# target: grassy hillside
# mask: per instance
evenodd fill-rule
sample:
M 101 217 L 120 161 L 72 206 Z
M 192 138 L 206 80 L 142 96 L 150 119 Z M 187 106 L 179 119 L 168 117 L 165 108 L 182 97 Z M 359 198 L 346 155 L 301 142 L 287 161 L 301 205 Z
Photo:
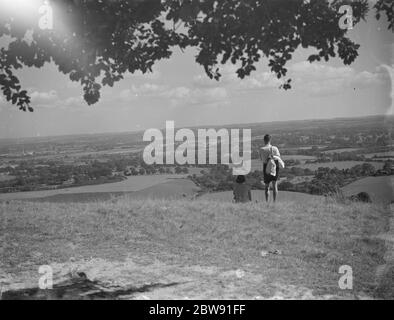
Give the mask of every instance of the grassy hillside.
M 140 289 L 132 292 L 123 290 L 118 298 L 243 298 L 248 299 L 271 298 L 351 298 L 377 295 L 387 297 L 392 294 L 393 285 L 386 286 L 384 290 L 377 290 L 382 280 L 386 285 L 388 280 L 375 277 L 378 267 L 385 264 L 384 257 L 386 250 L 385 241 L 375 236 L 388 231 L 388 213 L 383 208 L 367 204 L 342 204 L 320 198 L 311 198 L 301 202 L 283 201 L 269 207 L 260 203 L 243 205 L 198 199 L 194 201 L 178 200 L 138 200 L 127 197 L 110 201 L 73 204 L 13 202 L 3 203 L 0 207 L 1 236 L 0 283 L 6 291 L 16 287 L 37 286 L 38 265 L 51 264 L 55 269 L 55 281 L 76 270 L 82 271 L 92 280 Z M 341 265 L 351 265 L 354 273 L 354 288 L 351 292 L 338 289 L 339 275 L 338 270 Z
M 394 189 L 393 191 L 394 183 L 394 176 L 381 176 L 379 177 L 367 177 L 356 181 L 342 188 L 343 193 L 347 196 L 355 195 L 361 192 L 367 192 L 371 197 L 373 202 L 380 203 L 394 203 Z
M 278 201 L 283 202 L 283 201 L 288 202 L 300 202 L 312 200 L 316 199 L 324 199 L 323 196 L 314 195 L 303 193 L 296 192 L 280 191 L 278 195 Z M 228 202 L 226 203 L 232 202 L 234 196 L 232 191 L 225 191 L 221 192 L 215 192 L 203 194 L 201 197 L 204 200 L 211 200 L 223 202 Z M 252 202 L 263 202 L 265 206 L 265 197 L 264 190 L 252 190 Z M 272 200 L 272 190 L 270 194 Z

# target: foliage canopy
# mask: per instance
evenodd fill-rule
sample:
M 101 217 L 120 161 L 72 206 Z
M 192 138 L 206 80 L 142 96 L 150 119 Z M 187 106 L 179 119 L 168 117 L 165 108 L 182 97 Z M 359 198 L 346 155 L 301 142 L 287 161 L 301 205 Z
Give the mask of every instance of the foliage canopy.
M 0 11 L 0 38 L 7 38 L 7 46 L 0 49 L 0 88 L 6 99 L 25 111 L 33 111 L 27 91 L 22 89 L 15 70 L 25 67 L 42 67 L 47 63 L 53 62 L 60 72 L 68 75 L 71 80 L 80 83 L 84 92 L 84 98 L 89 105 L 99 101 L 101 86 L 112 86 L 123 77 L 126 72 L 151 72 L 154 64 L 161 59 L 169 58 L 176 47 L 183 49 L 192 47 L 197 49 L 196 62 L 202 66 L 209 77 L 217 80 L 221 77 L 219 65 L 230 62 L 237 65 L 237 74 L 241 79 L 251 74 L 260 60 L 265 57 L 271 70 L 278 78 L 284 78 L 282 87 L 289 90 L 291 79 L 285 79 L 287 71 L 286 65 L 298 47 L 315 48 L 316 52 L 307 58 L 311 62 L 338 56 L 347 65 L 356 59 L 359 46 L 346 36 L 347 31 L 340 28 L 338 22 L 342 14 L 338 12 L 341 5 L 348 4 L 352 6 L 354 25 L 364 18 L 370 9 L 367 0 L 161 0 L 50 0 L 54 18 L 54 28 L 50 30 L 41 30 L 37 22 L 40 18 L 38 10 L 43 0 L 28 0 L 38 7 L 27 15 L 11 8 Z M 377 20 L 384 12 L 389 22 L 389 28 L 393 29 L 393 0 L 378 0 L 373 7 Z

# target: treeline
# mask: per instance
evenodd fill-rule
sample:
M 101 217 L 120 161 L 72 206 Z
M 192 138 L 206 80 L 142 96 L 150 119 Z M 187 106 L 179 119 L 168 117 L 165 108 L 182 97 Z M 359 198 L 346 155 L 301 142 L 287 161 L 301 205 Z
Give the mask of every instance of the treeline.
M 235 178 L 232 173 L 232 170 L 226 165 L 217 165 L 201 171 L 201 175 L 194 174 L 189 176 L 192 181 L 207 191 L 214 191 L 212 192 L 221 191 L 232 190 Z M 313 176 L 314 172 L 307 168 L 305 169 L 297 167 L 293 167 L 289 168 L 281 169 L 281 177 L 284 177 L 288 179 L 291 179 L 297 176 Z M 259 170 L 254 170 L 256 171 L 251 172 L 246 176 L 248 184 L 252 186 L 253 189 L 263 189 L 264 187 L 263 181 L 264 177 L 263 172 Z
M 0 181 L 0 193 L 24 191 L 29 191 L 64 188 L 68 187 L 107 183 L 120 181 L 128 176 L 163 174 L 189 174 L 189 166 L 159 165 L 146 165 L 141 156 L 118 156 L 112 155 L 99 160 L 95 160 L 90 156 L 78 159 L 74 159 L 70 164 L 65 163 L 65 160 L 31 161 L 20 161 L 19 163 L 0 168 L 0 173 L 14 178 L 4 181 Z M 201 166 L 202 169 L 207 166 Z
M 1 170 L 14 178 L 11 180 L 0 182 L 0 192 L 30 191 L 44 189 L 51 189 L 70 186 L 78 186 L 99 183 L 114 182 L 122 180 L 122 176 L 114 174 L 113 168 L 106 163 L 94 161 L 81 165 L 69 165 L 53 161 L 49 161 L 44 164 L 39 165 L 25 161 L 21 161 L 17 167 L 6 167 Z
M 127 167 L 124 171 L 124 175 L 127 176 L 147 175 L 162 174 L 187 174 L 190 172 L 189 171 L 188 167 L 184 166 L 179 166 L 171 167 L 173 166 L 155 165 L 142 165 L 138 167 Z
M 394 173 L 391 162 L 387 161 L 382 170 L 377 170 L 374 166 L 369 163 L 360 164 L 348 169 L 327 168 L 327 167 L 318 168 L 312 180 L 307 182 L 303 182 L 296 184 L 292 184 L 290 181 L 286 180 L 280 183 L 279 186 L 281 190 L 300 192 L 319 195 L 324 195 L 336 193 L 339 193 L 342 187 L 355 181 L 361 178 L 372 176 L 390 175 Z
M 308 169 L 304 169 L 295 167 L 283 169 L 280 174 L 282 180 L 278 185 L 279 190 L 299 192 L 320 195 L 325 195 L 339 192 L 342 187 L 352 182 L 361 178 L 370 176 L 389 175 L 394 174 L 393 165 L 392 161 L 387 161 L 382 170 L 376 170 L 374 166 L 369 163 L 364 163 L 353 167 L 349 169 L 325 168 L 320 168 L 314 172 Z M 212 192 L 233 190 L 235 178 L 232 174 L 232 170 L 228 166 L 220 165 L 209 168 L 209 170 L 204 170 L 201 175 L 192 175 L 188 177 L 206 191 Z M 254 189 L 263 189 L 263 172 L 257 170 L 250 173 L 246 176 L 248 184 Z M 298 176 L 312 176 L 311 180 L 298 183 L 293 183 L 289 180 Z

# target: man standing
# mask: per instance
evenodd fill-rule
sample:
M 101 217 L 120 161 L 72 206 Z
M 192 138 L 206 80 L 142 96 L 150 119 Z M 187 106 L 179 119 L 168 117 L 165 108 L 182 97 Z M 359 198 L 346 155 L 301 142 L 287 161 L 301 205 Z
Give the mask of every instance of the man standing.
M 278 188 L 277 183 L 279 176 L 279 167 L 284 168 L 284 164 L 280 157 L 280 153 L 277 147 L 271 145 L 271 136 L 268 134 L 264 136 L 264 140 L 265 146 L 260 149 L 260 158 L 263 163 L 264 178 L 265 190 L 265 196 L 267 203 L 269 199 L 269 193 L 270 185 L 272 182 L 273 192 L 273 198 L 274 202 L 276 201 L 278 192 Z

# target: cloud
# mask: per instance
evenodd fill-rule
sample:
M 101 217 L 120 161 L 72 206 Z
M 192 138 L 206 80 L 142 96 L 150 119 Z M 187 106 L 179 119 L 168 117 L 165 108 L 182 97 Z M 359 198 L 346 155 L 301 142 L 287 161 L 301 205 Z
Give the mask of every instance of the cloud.
M 55 101 L 59 99 L 59 98 L 56 91 L 55 90 L 51 90 L 47 92 L 43 92 L 35 91 L 30 95 L 32 102 L 32 103 L 37 104 L 44 104 L 44 105 Z
M 348 66 L 335 67 L 327 65 L 316 63 L 310 63 L 306 61 L 303 61 L 298 63 L 292 64 L 289 68 L 290 73 L 294 73 L 296 76 L 305 78 L 306 79 L 334 79 L 339 78 L 348 77 L 352 76 L 354 72 L 352 68 Z
M 64 107 L 77 107 L 86 106 L 87 104 L 85 100 L 81 97 L 70 97 L 64 100 L 60 101 L 59 102 L 59 106 Z
M 73 89 L 82 87 L 81 86 L 81 84 L 79 82 L 68 80 L 66 84 L 66 87 L 69 89 Z
M 155 93 L 163 91 L 165 88 L 165 86 L 154 84 L 149 83 L 145 83 L 139 86 L 132 85 L 131 92 L 136 94 L 139 95 L 144 95 L 155 94 Z
M 388 82 L 387 72 L 378 68 L 372 72 L 368 71 L 364 71 L 358 72 L 350 66 L 331 66 L 327 64 L 315 63 L 304 62 L 294 63 L 288 67 L 288 77 L 293 79 L 292 83 L 294 90 L 301 90 L 307 92 L 313 96 L 319 96 L 337 94 L 347 89 L 354 88 L 363 88 L 381 85 Z M 204 74 L 197 75 L 193 79 L 193 85 L 199 88 L 211 88 L 220 87 L 228 89 L 231 93 L 241 93 L 247 91 L 270 89 L 278 89 L 283 82 L 283 79 L 279 79 L 272 72 L 266 71 L 260 72 L 256 71 L 243 79 L 239 79 L 236 74 L 237 66 L 233 65 L 224 65 L 220 70 L 222 76 L 220 81 L 211 80 Z
M 134 85 L 129 89 L 122 90 L 120 93 L 120 97 L 123 101 L 127 101 L 134 100 L 140 97 L 145 97 L 149 96 L 153 97 L 158 95 L 164 92 L 167 88 L 166 86 L 149 83 L 145 83 L 143 84 L 138 86 Z
M 43 92 L 35 90 L 30 90 L 30 92 L 33 91 L 30 95 L 31 99 L 31 107 L 36 108 L 42 108 L 65 109 L 70 107 L 75 108 L 85 106 L 87 105 L 82 96 L 73 97 L 69 97 L 64 99 L 60 98 L 55 90 L 51 90 L 46 92 Z M 5 98 L 1 96 L 0 92 L 0 105 L 7 103 Z
M 238 68 L 236 65 L 228 64 L 225 65 L 220 67 L 220 72 L 221 76 L 219 81 L 214 79 L 210 79 L 204 72 L 204 74 L 200 74 L 193 77 L 193 84 L 195 87 L 204 88 L 215 87 L 229 85 L 236 83 L 240 80 L 238 77 L 236 72 Z
M 228 99 L 228 93 L 226 89 L 222 87 L 204 88 L 193 88 L 193 89 L 186 87 L 177 87 L 169 90 L 163 93 L 163 97 L 164 97 L 170 100 L 171 106 L 175 107 L 181 105 L 199 105 L 216 106 L 220 105 L 225 104 Z
M 393 42 L 390 46 L 391 55 L 390 54 L 391 60 L 391 65 L 393 68 L 394 64 L 394 44 Z
M 195 91 L 195 94 L 202 95 L 200 96 L 204 97 L 209 100 L 222 100 L 227 98 L 228 96 L 227 90 L 225 88 L 221 87 L 215 87 L 217 88 L 212 88 L 205 90 L 199 90 Z
M 34 108 L 54 108 L 63 109 L 73 107 L 73 108 L 80 107 L 88 105 L 83 98 L 82 95 L 74 97 L 63 98 L 59 97 L 56 90 L 44 91 L 39 91 L 33 88 L 28 88 L 30 92 L 31 102 L 31 106 Z M 0 105 L 2 102 L 6 103 L 6 101 L 0 94 Z M 34 89 L 30 91 L 29 89 Z
M 144 74 L 140 71 L 136 71 L 135 73 L 131 73 L 129 72 L 124 75 L 124 79 L 135 79 L 139 78 L 152 81 L 152 80 L 156 80 L 160 79 L 162 75 L 160 71 L 154 69 L 153 72 L 148 72 Z
M 225 87 L 209 87 L 201 88 L 182 86 L 174 87 L 170 87 L 166 85 L 161 85 L 149 83 L 145 83 L 138 86 L 134 85 L 129 89 L 122 90 L 119 95 L 120 99 L 125 102 L 142 98 L 153 98 L 160 99 L 163 101 L 167 100 L 169 105 L 173 107 L 192 105 L 207 105 L 224 101 L 228 98 L 228 93 Z
M 34 108 L 38 107 L 43 108 L 51 108 L 62 109 L 77 108 L 82 107 L 87 105 L 86 101 L 84 100 L 82 96 L 78 96 L 65 98 L 61 98 L 58 96 L 56 91 L 53 90 L 48 92 L 40 92 L 36 91 L 31 94 L 32 100 L 31 106 Z
M 265 72 L 254 72 L 249 76 L 245 77 L 244 79 L 240 79 L 237 74 L 238 66 L 231 64 L 226 64 L 220 68 L 221 77 L 219 81 L 209 79 L 207 75 L 203 74 L 198 75 L 193 78 L 193 84 L 197 87 L 202 88 L 217 87 L 219 86 L 229 88 L 232 92 L 241 91 L 245 91 L 262 89 L 271 88 L 278 88 L 282 83 L 282 81 L 276 78 L 276 76 L 272 73 L 267 71 Z
M 173 88 L 163 93 L 163 96 L 170 99 L 178 99 L 176 100 L 186 99 L 190 97 L 191 95 L 191 89 L 186 87 L 180 86 L 182 87 L 179 87 Z
M 358 72 L 350 66 L 343 66 L 337 67 L 316 63 L 310 63 L 305 61 L 303 62 L 296 63 L 290 66 L 288 76 L 293 79 L 293 85 L 294 89 L 300 89 L 306 92 L 313 96 L 321 96 L 341 93 L 342 92 L 348 89 L 355 88 L 359 89 L 374 86 L 378 86 L 387 83 L 387 74 L 377 67 L 373 72 L 367 71 Z
M 260 72 L 262 73 L 257 73 L 256 75 L 248 77 L 240 81 L 239 88 L 245 90 L 261 89 L 272 88 L 279 88 L 279 87 L 282 83 L 282 81 L 277 78 L 273 73 L 269 72 Z

